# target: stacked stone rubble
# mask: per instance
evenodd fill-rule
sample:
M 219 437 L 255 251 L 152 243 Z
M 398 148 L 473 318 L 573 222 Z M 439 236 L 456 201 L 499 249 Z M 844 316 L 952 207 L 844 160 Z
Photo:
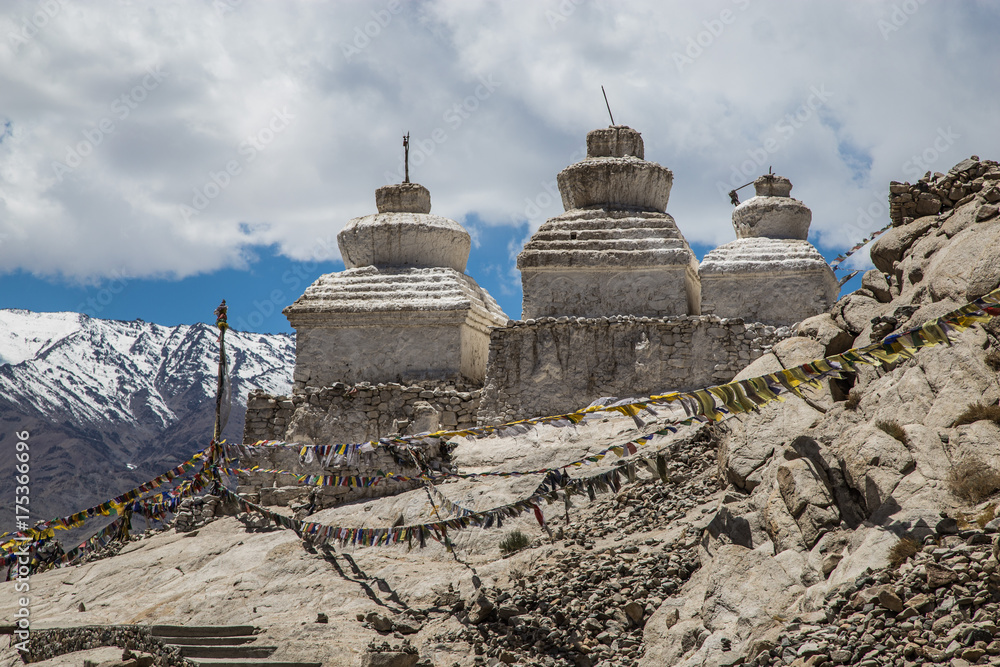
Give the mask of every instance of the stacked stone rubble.
M 140 656 L 118 664 L 124 665 L 133 664 L 137 667 L 154 664 L 165 667 L 193 667 L 196 663 L 182 657 L 180 649 L 175 646 L 167 646 L 162 640 L 153 636 L 149 626 L 133 625 L 104 625 L 46 629 L 32 629 L 27 652 L 20 655 L 25 663 L 48 660 L 74 652 L 108 646 L 124 648 L 129 653 L 136 650 L 152 656 Z M 81 664 L 66 659 L 62 664 Z
M 251 443 L 261 440 L 284 440 L 291 439 L 321 444 L 326 441 L 347 442 L 361 442 L 378 439 L 391 434 L 412 434 L 454 427 L 461 428 L 476 425 L 481 390 L 476 386 L 425 381 L 411 384 L 362 382 L 357 384 L 334 383 L 322 388 L 308 387 L 289 396 L 272 396 L 259 391 L 250 392 L 243 442 Z
M 894 227 L 907 224 L 917 218 L 942 213 L 961 206 L 979 197 L 983 202 L 982 220 L 997 214 L 997 206 L 1000 201 L 1000 164 L 991 160 L 980 161 L 977 155 L 958 163 L 945 174 L 938 172 L 926 174 L 914 184 L 893 181 L 890 185 L 889 201 L 891 221 Z
M 807 614 L 771 637 L 756 642 L 747 655 L 733 655 L 729 664 L 762 667 L 774 665 L 896 665 L 949 664 L 955 667 L 1000 663 L 1000 577 L 993 544 L 1000 522 L 996 519 L 983 530 L 975 525 L 956 534 L 955 527 L 911 544 L 917 553 L 899 568 L 867 573 L 831 592 L 826 601 L 826 611 Z
M 186 498 L 180 502 L 174 517 L 174 526 L 177 532 L 188 532 L 199 528 L 222 514 L 221 497 L 209 494 L 203 496 Z

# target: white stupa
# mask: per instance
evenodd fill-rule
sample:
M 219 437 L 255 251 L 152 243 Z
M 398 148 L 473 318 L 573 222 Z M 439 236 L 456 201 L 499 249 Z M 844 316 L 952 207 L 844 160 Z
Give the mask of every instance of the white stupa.
M 587 133 L 587 159 L 563 169 L 557 180 L 566 212 L 545 222 L 526 244 L 517 261 L 523 284 L 523 319 L 554 316 L 600 317 L 626 315 L 657 317 L 698 314 L 700 305 L 697 260 L 670 215 L 665 213 L 673 178 L 671 170 L 644 159 L 644 147 L 640 133 L 626 126 L 614 126 Z
M 738 240 L 722 245 L 706 254 L 699 268 L 701 283 L 701 312 L 728 318 L 740 318 L 777 326 L 788 325 L 826 311 L 836 300 L 840 288 L 833 271 L 814 246 L 807 241 L 812 211 L 801 202 L 789 196 L 793 184 L 786 178 L 768 173 L 754 181 L 756 196 L 738 205 L 731 216 Z
M 506 325 L 507 318 L 493 298 L 464 272 L 470 249 L 470 236 L 458 222 L 430 214 L 430 193 L 423 186 L 409 182 L 380 188 L 375 192 L 378 213 L 350 220 L 337 237 L 346 270 L 321 276 L 284 312 L 296 333 L 296 365 L 293 379 L 297 386 L 324 386 L 337 382 L 388 382 L 462 379 L 483 382 L 489 348 L 489 327 Z

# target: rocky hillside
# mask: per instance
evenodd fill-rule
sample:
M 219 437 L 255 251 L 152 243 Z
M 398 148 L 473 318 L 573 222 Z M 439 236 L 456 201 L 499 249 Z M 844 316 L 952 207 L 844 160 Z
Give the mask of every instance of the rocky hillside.
M 14 433 L 30 432 L 33 519 L 46 519 L 88 507 L 112 497 L 187 459 L 210 441 L 214 417 L 218 353 L 218 329 L 206 324 L 167 327 L 140 321 L 101 320 L 76 313 L 41 313 L 7 309 L 0 312 L 0 469 L 6 481 L 13 475 Z M 289 336 L 231 332 L 226 337 L 231 356 L 234 404 L 226 436 L 240 440 L 247 393 L 254 387 L 276 392 L 287 390 L 294 361 L 294 340 Z M 13 516 L 13 486 L 5 483 L 0 485 L 0 510 Z
M 786 664 L 780 640 L 790 634 L 782 619 L 827 617 L 833 600 L 861 586 L 869 572 L 886 567 L 891 550 L 904 538 L 942 548 L 955 546 L 956 522 L 941 517 L 990 514 L 984 498 L 1000 484 L 986 472 L 1000 469 L 1000 415 L 995 408 L 1000 395 L 1000 328 L 995 321 L 957 335 L 953 345 L 920 350 L 913 359 L 883 368 L 864 367 L 853 381 L 838 382 L 810 400 L 769 406 L 742 420 L 730 420 L 719 448 L 719 472 L 730 488 L 703 538 L 702 567 L 676 605 L 665 603 L 646 626 L 647 664 L 704 665 L 741 659 L 756 664 Z M 996 162 L 965 161 L 958 166 L 973 196 L 938 206 L 939 214 L 902 221 L 879 238 L 870 251 L 877 269 L 865 273 L 862 289 L 838 301 L 831 314 L 812 318 L 799 325 L 800 336 L 782 342 L 740 375 L 754 376 L 861 345 L 937 317 L 1000 286 L 1000 220 L 992 201 L 1000 171 Z M 995 580 L 986 578 L 985 599 L 954 609 L 965 622 L 983 609 L 994 621 L 1000 596 Z M 819 651 L 808 656 L 814 665 L 827 661 L 854 664 L 860 655 Z M 943 631 L 923 639 L 932 654 Z M 680 621 L 666 629 L 667 618 L 677 609 Z M 927 177 L 927 181 L 957 180 L 954 174 Z M 894 664 L 881 650 L 876 664 Z
M 913 358 L 830 383 L 804 400 L 795 397 L 715 425 L 690 427 L 646 447 L 666 454 L 664 468 L 639 466 L 619 490 L 543 507 L 551 536 L 528 514 L 506 520 L 502 529 L 457 531 L 451 546 L 315 549 L 287 530 L 248 531 L 237 517 L 218 517 L 193 532 L 162 531 L 129 543 L 113 557 L 32 577 L 36 628 L 116 623 L 250 624 L 262 629 L 261 641 L 278 647 L 273 660 L 314 660 L 333 665 L 602 667 L 831 665 L 1000 664 L 1000 579 L 997 560 L 996 490 L 1000 489 L 1000 324 L 992 322 L 953 336 L 952 345 L 919 350 Z M 740 374 L 752 377 L 848 349 L 941 315 L 1000 285 L 1000 219 L 991 203 L 1000 174 L 997 163 L 972 160 L 903 190 L 948 197 L 931 216 L 903 218 L 871 248 L 876 269 L 865 274 L 862 289 L 840 300 L 831 313 L 812 318 Z M 461 471 L 520 470 L 561 464 L 635 437 L 635 423 L 623 417 L 576 427 L 541 427 L 516 436 L 459 441 L 453 455 Z M 449 510 L 420 489 L 389 497 L 322 510 L 309 519 L 330 524 L 375 527 L 431 521 Z M 440 492 L 467 509 L 480 510 L 529 496 L 540 481 L 537 476 L 471 478 L 439 485 Z M 527 547 L 508 555 L 499 548 L 517 529 L 529 537 Z M 14 609 L 9 583 L 0 585 L 0 613 L 9 618 Z M 86 652 L 43 660 L 42 667 L 83 663 Z M 574 475 L 592 474 L 616 463 L 611 456 L 600 464 L 571 470 Z M 19 664 L 11 649 L 0 650 L 0 666 Z M 80 637 L 61 631 L 48 644 L 74 641 Z

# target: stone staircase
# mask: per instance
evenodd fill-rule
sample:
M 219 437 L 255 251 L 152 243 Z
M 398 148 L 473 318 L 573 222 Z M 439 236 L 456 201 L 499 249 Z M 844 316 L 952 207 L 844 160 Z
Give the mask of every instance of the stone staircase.
M 183 657 L 203 667 L 322 667 L 322 663 L 314 662 L 301 662 L 273 661 L 268 659 L 278 648 L 254 643 L 258 629 L 248 625 L 226 626 L 196 626 L 154 625 L 151 629 L 152 636 L 179 650 Z

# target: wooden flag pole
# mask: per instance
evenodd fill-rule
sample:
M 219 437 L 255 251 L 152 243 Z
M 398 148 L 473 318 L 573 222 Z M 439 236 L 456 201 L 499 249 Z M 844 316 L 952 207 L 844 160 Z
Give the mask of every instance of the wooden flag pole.
M 217 319 L 216 325 L 219 329 L 219 339 L 220 345 L 219 360 L 217 382 L 217 390 L 213 444 L 220 441 L 222 428 L 221 421 L 221 410 L 225 379 L 226 367 L 226 355 L 224 339 L 226 331 L 228 327 L 227 318 L 227 308 L 226 301 L 223 299 L 221 303 L 216 309 L 214 313 Z

